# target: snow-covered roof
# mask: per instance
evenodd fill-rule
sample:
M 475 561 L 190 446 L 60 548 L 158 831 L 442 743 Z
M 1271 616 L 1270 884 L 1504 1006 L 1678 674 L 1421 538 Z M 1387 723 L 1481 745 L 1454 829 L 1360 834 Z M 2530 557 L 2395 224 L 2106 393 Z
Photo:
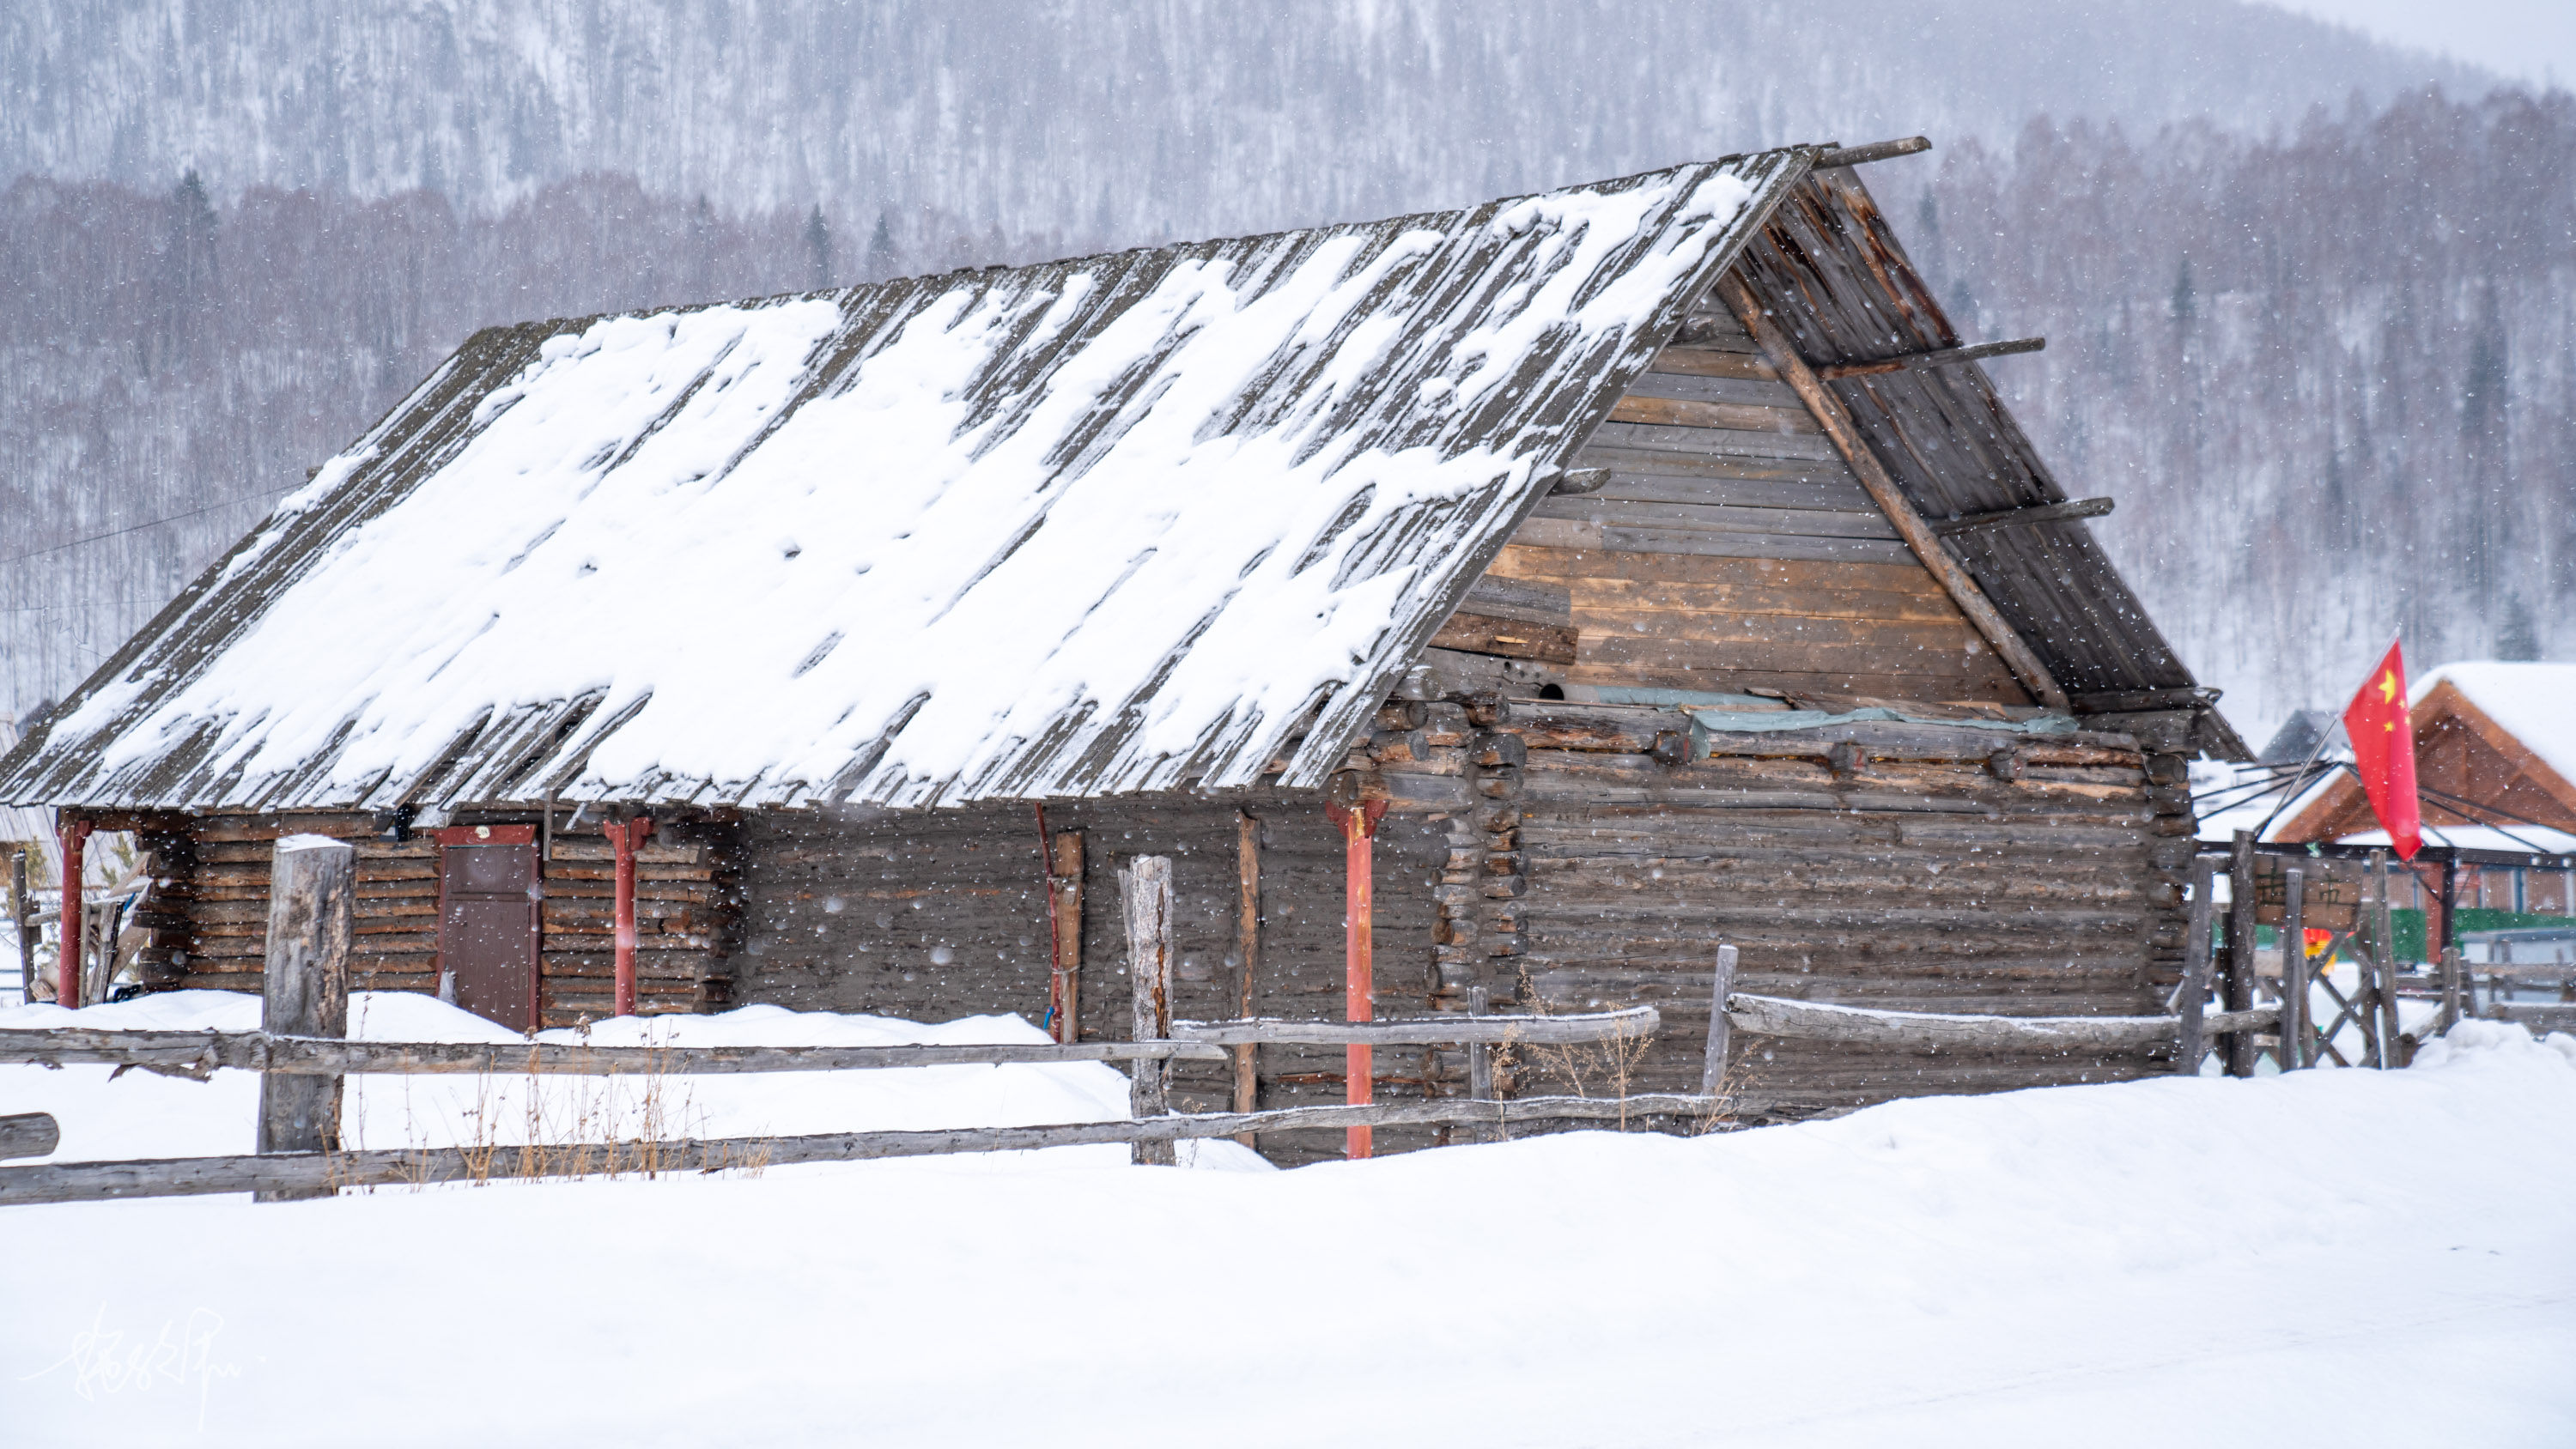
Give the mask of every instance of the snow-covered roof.
M 2414 681 L 2409 704 L 2422 704 L 2441 684 L 2449 683 L 2479 711 L 2567 781 L 2576 783 L 2576 663 L 2473 661 L 2442 665 Z
M 1287 784 L 1319 785 L 1457 598 L 1814 155 L 1804 148 L 1697 164 L 1470 209 L 724 305 L 494 329 L 476 337 L 176 601 L 0 767 L 0 800 L 130 808 L 286 808 L 594 798 L 693 803 L 931 802 L 1251 784 L 1284 751 Z

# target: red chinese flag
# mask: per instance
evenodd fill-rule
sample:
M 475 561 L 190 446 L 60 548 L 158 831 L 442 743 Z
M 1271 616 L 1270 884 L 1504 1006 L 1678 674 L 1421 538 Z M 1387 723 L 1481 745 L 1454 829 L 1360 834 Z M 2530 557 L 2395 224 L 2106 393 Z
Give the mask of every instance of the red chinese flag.
M 2399 645 L 2394 644 L 2342 715 L 2355 755 L 2355 764 L 2373 810 L 2401 860 L 2411 860 L 2421 847 L 2421 822 L 2407 684 Z

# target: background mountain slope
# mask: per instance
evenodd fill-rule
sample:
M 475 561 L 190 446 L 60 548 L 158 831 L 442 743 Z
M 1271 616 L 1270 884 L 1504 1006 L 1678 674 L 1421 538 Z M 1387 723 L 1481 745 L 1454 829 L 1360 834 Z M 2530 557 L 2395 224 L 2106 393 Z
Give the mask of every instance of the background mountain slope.
M 2576 647 L 2556 626 L 2576 592 L 2576 318 L 2569 317 L 2576 120 L 2563 93 L 2453 103 L 2425 93 L 2485 96 L 2486 77 L 2276 11 L 2215 1 L 2083 7 L 1991 0 L 1942 8 L 1857 0 L 1830 13 L 1758 0 L 1327 5 L 790 3 L 253 5 L 240 0 L 32 1 L 0 17 L 0 352 L 0 712 L 58 697 L 321 458 L 359 432 L 474 326 L 1422 209 L 1785 141 L 1933 133 L 1941 153 L 1870 173 L 1971 335 L 2049 334 L 2051 351 L 1992 365 L 2071 491 L 2121 499 L 2102 534 L 2176 641 L 2249 733 L 2334 689 L 2403 620 L 2421 658 Z

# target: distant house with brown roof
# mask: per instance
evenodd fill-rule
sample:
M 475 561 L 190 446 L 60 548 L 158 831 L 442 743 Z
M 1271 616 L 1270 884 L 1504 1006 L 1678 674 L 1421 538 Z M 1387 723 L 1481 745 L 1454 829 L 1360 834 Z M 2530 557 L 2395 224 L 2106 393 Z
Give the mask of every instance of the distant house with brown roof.
M 2480 661 L 2442 665 L 2415 682 L 2411 712 L 2425 838 L 2429 845 L 2556 856 L 2576 847 L 2576 664 Z M 2576 883 L 2564 869 L 2463 863 L 2454 888 L 2460 909 L 2551 915 L 2576 914 Z M 2356 777 L 2344 770 L 2310 791 L 2269 838 L 2288 842 L 2337 841 L 2371 843 L 2385 838 Z M 2422 905 L 2438 914 L 2438 900 L 2427 890 Z M 2432 939 L 2444 938 L 2438 921 Z

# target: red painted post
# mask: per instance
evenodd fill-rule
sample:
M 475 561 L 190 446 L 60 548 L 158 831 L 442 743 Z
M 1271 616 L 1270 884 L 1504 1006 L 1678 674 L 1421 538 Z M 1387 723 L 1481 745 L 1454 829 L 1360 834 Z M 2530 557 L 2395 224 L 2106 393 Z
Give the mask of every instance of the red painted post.
M 1373 1020 L 1373 837 L 1387 808 L 1386 800 L 1365 800 L 1356 808 L 1327 804 L 1328 815 L 1344 835 L 1346 844 L 1346 1020 L 1357 1022 Z M 1373 1047 L 1363 1044 L 1346 1046 L 1346 1101 L 1352 1105 L 1367 1105 L 1373 1098 Z M 1369 1158 L 1373 1151 L 1373 1129 L 1365 1125 L 1346 1129 L 1346 1158 Z
M 651 818 L 639 816 L 623 823 L 611 821 L 602 826 L 614 853 L 614 1010 L 618 1016 L 633 1016 L 638 1008 L 635 956 L 638 940 L 635 904 L 635 850 L 654 828 Z
M 58 1004 L 74 1010 L 82 1006 L 82 975 L 85 929 L 82 882 L 86 841 L 93 829 L 88 821 L 66 816 L 60 823 L 59 836 L 62 849 L 62 909 L 61 942 L 58 954 Z

